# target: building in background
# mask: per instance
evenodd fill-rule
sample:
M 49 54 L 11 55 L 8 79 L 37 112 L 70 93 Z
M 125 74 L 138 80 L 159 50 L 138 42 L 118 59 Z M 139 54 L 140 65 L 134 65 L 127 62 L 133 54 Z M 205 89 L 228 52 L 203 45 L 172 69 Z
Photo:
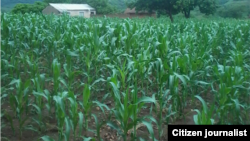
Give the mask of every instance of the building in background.
M 93 15 L 96 15 L 96 10 L 92 7 L 87 4 L 71 4 L 55 3 L 49 3 L 49 5 L 41 12 L 44 14 L 53 14 L 51 13 L 58 15 L 63 15 L 61 14 L 66 13 L 70 15 L 71 16 L 80 16 L 85 18 L 89 18 Z

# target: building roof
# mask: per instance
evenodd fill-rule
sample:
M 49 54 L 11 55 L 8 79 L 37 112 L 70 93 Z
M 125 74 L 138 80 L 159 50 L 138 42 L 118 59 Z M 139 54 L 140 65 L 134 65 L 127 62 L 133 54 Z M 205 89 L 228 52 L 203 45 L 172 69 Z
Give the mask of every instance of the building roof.
M 56 3 L 49 3 L 49 5 L 53 7 L 59 11 L 61 12 L 66 11 L 82 10 L 95 10 L 95 9 L 87 4 L 72 4 Z

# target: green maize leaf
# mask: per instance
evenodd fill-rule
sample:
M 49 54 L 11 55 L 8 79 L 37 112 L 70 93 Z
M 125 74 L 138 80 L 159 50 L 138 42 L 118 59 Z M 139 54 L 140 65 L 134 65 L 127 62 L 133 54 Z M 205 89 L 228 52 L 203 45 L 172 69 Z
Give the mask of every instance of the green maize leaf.
M 59 77 L 58 81 L 59 80 L 66 88 L 68 86 L 66 82 L 63 78 Z
M 84 88 L 83 95 L 83 106 L 86 107 L 87 107 L 87 106 L 89 102 L 88 103 L 90 96 L 90 90 L 88 85 L 86 83 Z
M 39 133 L 39 132 L 36 128 L 31 125 L 32 126 L 24 127 L 25 130 L 31 130 L 31 131 Z
M 194 122 L 197 126 L 198 125 L 200 124 L 198 117 L 200 115 L 195 115 L 193 116 Z
M 9 94 L 1 94 L 0 101 L 2 101 L 2 99 L 6 98 L 8 95 Z M 2 87 L 2 89 L 3 89 L 3 88 Z
M 118 131 L 119 134 L 122 134 L 122 132 L 118 126 L 113 123 L 108 121 L 107 124 L 109 126 L 113 129 L 117 131 Z
M 92 83 L 91 87 L 92 87 L 97 83 L 102 82 L 106 82 L 106 80 L 102 78 L 100 78 L 96 80 Z
M 56 141 L 54 139 L 46 135 L 40 138 L 44 141 Z
M 32 104 L 30 105 L 33 106 L 37 111 L 40 116 L 42 114 L 41 111 L 40 107 L 36 106 L 38 105 Z
M 55 103 L 59 105 L 58 109 L 59 107 L 63 112 L 64 114 L 65 112 L 65 108 L 63 107 L 65 107 L 63 102 L 62 97 L 58 96 L 54 96 L 53 99 L 57 102 Z
M 205 101 L 198 95 L 194 96 L 201 101 L 203 107 L 203 111 L 205 112 L 206 115 L 208 113 L 208 109 Z
M 198 114 L 193 116 L 195 124 L 198 125 L 202 124 L 201 121 L 201 114 L 199 110 L 195 109 L 194 111 L 198 112 L 196 113 Z
M 20 84 L 20 79 L 16 79 L 12 80 L 9 84 L 10 85 L 16 84 L 16 82 L 19 86 Z
M 4 56 L 6 54 L 2 49 L 1 52 L 1 56 Z
M 10 74 L 5 74 L 3 75 L 2 73 L 1 78 L 3 79 L 7 78 L 9 75 Z
M 68 49 L 67 51 L 67 55 L 76 57 L 79 56 L 76 52 L 73 52 Z
M 185 86 L 187 86 L 187 84 L 186 80 L 190 80 L 188 76 L 184 75 L 180 75 L 176 73 L 173 74 L 178 77 L 182 82 L 184 85 Z
M 146 140 L 140 137 L 139 136 L 139 140 L 142 141 L 146 141 Z
M 44 93 L 33 91 L 32 93 L 36 96 L 40 96 L 46 98 L 44 99 L 48 100 L 48 98 Z
M 24 117 L 26 118 L 22 119 L 23 120 L 19 123 L 20 127 L 24 127 L 23 126 L 25 123 L 29 118 L 30 117 Z
M 233 101 L 235 105 L 236 111 L 238 114 L 240 111 L 240 105 L 241 105 L 238 100 L 239 99 L 232 99 L 232 101 Z
M 151 124 L 152 123 L 147 122 L 149 121 L 144 121 L 144 119 L 142 122 L 147 128 L 151 136 L 154 141 L 157 141 L 154 136 L 153 128 Z
M 119 100 L 120 100 L 120 96 L 119 91 L 117 87 L 118 86 L 113 83 L 114 82 L 109 82 L 111 85 L 113 89 L 113 91 L 115 95 L 115 97 Z
M 105 110 L 110 110 L 110 108 L 105 104 L 101 103 L 98 101 L 93 101 L 93 103 L 97 104 L 98 108 L 99 106 L 102 111 L 104 114 L 104 110 L 103 107 L 107 109 Z
M 250 40 L 250 24 L 248 20 L 194 18 L 186 20 L 177 17 L 174 23 L 163 17 L 157 18 L 129 19 L 101 17 L 84 18 L 78 17 L 71 17 L 66 14 L 60 16 L 37 14 L 21 14 L 1 13 L 1 32 L 2 36 L 1 45 L 1 73 L 2 88 L 1 105 L 7 106 L 2 115 L 3 136 L 8 124 L 14 130 L 19 130 L 21 136 L 26 134 L 25 128 L 42 134 L 46 130 L 47 118 L 43 114 L 48 113 L 49 118 L 57 119 L 58 140 L 70 140 L 69 136 L 79 140 L 83 133 L 88 136 L 89 131 L 99 135 L 95 140 L 100 140 L 100 127 L 107 122 L 116 129 L 123 138 L 134 140 L 144 140 L 135 133 L 129 137 L 124 135 L 127 130 L 132 131 L 139 123 L 148 122 L 146 127 L 151 129 L 142 128 L 143 131 L 149 130 L 149 134 L 142 138 L 156 138 L 160 140 L 164 140 L 164 124 L 175 122 L 178 117 L 188 118 L 193 112 L 184 113 L 194 107 L 195 115 L 191 117 L 197 125 L 206 124 L 248 124 L 250 120 L 249 115 L 250 71 L 250 52 L 249 48 Z M 93 118 L 96 124 L 92 130 L 89 126 Z M 18 126 L 12 127 L 16 119 Z M 81 137 L 86 140 L 93 140 L 92 137 L 87 138 Z M 153 125 L 158 125 L 158 130 L 152 127 Z M 198 99 L 202 104 L 195 105 Z M 26 123 L 31 119 L 31 124 Z M 218 123 L 213 119 L 219 119 Z M 18 140 L 17 136 L 12 140 Z M 95 111 L 94 106 L 98 107 Z M 148 109 L 149 113 L 145 114 Z
M 137 103 L 135 103 L 136 105 L 142 102 L 149 103 L 156 103 L 155 95 L 151 96 L 153 97 L 143 97 L 139 99 Z
M 65 125 L 66 129 L 66 135 L 65 133 L 66 137 L 65 140 L 69 141 L 70 137 L 70 131 L 71 129 L 70 124 L 69 120 L 70 121 L 68 117 L 66 119 L 65 117 L 66 127 Z
M 195 81 L 195 85 L 201 84 L 202 85 L 209 85 L 211 84 L 203 81 Z
M 95 139 L 91 137 L 85 138 L 87 137 L 82 137 L 83 141 L 95 141 Z
M 79 137 L 82 133 L 83 123 L 84 120 L 83 113 L 81 112 L 78 113 L 79 119 Z

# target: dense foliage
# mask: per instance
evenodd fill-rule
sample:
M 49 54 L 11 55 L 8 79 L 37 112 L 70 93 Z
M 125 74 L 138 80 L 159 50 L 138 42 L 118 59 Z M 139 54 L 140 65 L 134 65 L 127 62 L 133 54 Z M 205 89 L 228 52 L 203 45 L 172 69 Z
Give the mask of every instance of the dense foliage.
M 1 12 L 10 12 L 16 4 L 21 4 L 19 3 L 24 4 L 32 4 L 37 1 L 43 1 L 41 0 L 1 0 Z
M 95 8 L 98 15 L 99 14 L 106 14 L 113 13 L 117 12 L 117 11 L 116 7 L 115 7 L 108 2 L 108 0 L 88 0 L 84 3 L 86 3 Z
M 216 8 L 218 8 L 217 2 L 219 1 L 217 0 L 197 0 L 198 2 L 197 1 L 197 5 L 199 8 L 200 12 L 206 14 L 206 15 L 213 14 L 216 12 Z
M 21 14 L 28 13 L 41 13 L 43 9 L 47 6 L 47 4 L 39 1 L 37 1 L 33 4 L 21 4 L 23 3 L 16 4 L 12 10 L 12 13 L 23 13 Z
M 216 0 L 136 0 L 131 2 L 130 2 L 128 6 L 131 8 L 136 7 L 136 11 L 145 10 L 146 10 L 150 12 L 154 11 L 167 14 L 170 18 L 172 22 L 173 21 L 173 17 L 172 16 L 179 13 L 180 12 L 184 13 L 185 17 L 188 18 L 190 17 L 190 11 L 194 9 L 197 5 L 199 8 L 200 12 L 206 14 L 206 15 L 213 14 L 215 13 L 217 5 Z
M 115 7 L 117 8 L 117 12 L 124 12 L 127 7 L 127 1 L 132 1 L 130 0 L 125 1 L 127 0 L 109 0 L 109 3 Z
M 175 6 L 176 7 L 178 7 L 178 13 L 182 13 L 187 19 L 191 16 L 191 12 L 193 9 L 193 15 L 200 16 L 202 16 L 201 12 L 202 13 L 207 15 L 209 14 L 213 14 L 216 12 L 216 16 L 218 15 L 222 17 L 237 18 L 245 18 L 249 16 L 250 14 L 250 1 L 248 0 L 178 0 Z M 121 13 L 123 13 L 129 3 L 133 2 L 135 0 L 10 0 L 2 0 L 1 5 L 1 11 L 4 12 L 12 11 L 9 9 L 11 9 L 17 4 L 34 4 L 35 1 L 41 1 L 59 3 L 87 3 L 92 5 L 90 6 L 97 7 L 97 12 L 98 14 Z M 33 12 L 37 8 L 33 8 L 28 5 L 19 5 L 17 6 L 19 10 L 20 11 L 24 11 Z M 157 9 L 158 16 L 165 15 L 167 10 L 163 9 Z M 217 2 L 217 5 L 214 4 L 214 2 Z M 29 10 L 24 10 L 27 9 L 27 6 Z
M 197 5 L 198 1 L 196 0 L 179 0 L 178 3 L 178 4 L 181 8 L 181 12 L 186 16 L 184 17 L 188 18 L 190 17 L 190 14 L 191 10 L 195 10 L 194 9 Z
M 167 125 L 186 118 L 190 112 L 194 114 L 192 122 L 196 124 L 250 124 L 249 114 L 250 106 L 250 21 L 229 19 L 223 20 L 176 20 L 176 23 L 172 23 L 167 19 L 163 18 L 155 19 L 122 19 L 96 18 L 86 19 L 78 17 L 30 14 L 1 14 L 1 108 L 1 126 L 2 138 L 7 137 L 17 141 L 32 136 L 32 141 L 41 138 L 45 140 L 66 140 L 83 138 L 87 140 L 94 138 L 98 140 L 104 139 L 105 135 L 101 133 L 107 129 L 101 130 L 105 125 L 117 131 L 114 140 L 130 140 L 155 138 L 159 140 L 166 140 L 165 130 Z M 137 130 L 138 125 L 144 125 L 143 132 Z M 52 132 L 47 133 L 52 125 L 56 127 Z M 13 135 L 9 132 L 12 128 Z
M 3 7 L 7 5 L 10 5 L 20 3 L 32 4 L 37 1 L 43 1 L 41 0 L 1 0 L 1 8 L 3 5 Z

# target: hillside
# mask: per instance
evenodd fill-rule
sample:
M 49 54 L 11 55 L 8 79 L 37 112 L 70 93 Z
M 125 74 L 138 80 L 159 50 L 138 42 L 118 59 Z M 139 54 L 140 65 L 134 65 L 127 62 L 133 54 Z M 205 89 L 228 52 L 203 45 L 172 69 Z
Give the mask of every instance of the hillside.
M 236 18 L 241 17 L 248 17 L 250 14 L 250 1 L 246 0 L 229 0 L 228 2 L 223 5 L 219 8 L 218 8 L 217 12 L 219 16 L 227 18 L 226 17 Z
M 43 1 L 41 0 L 10 0 L 12 1 L 8 0 L 1 0 L 1 6 L 4 7 L 17 4 L 18 3 L 30 3 L 31 4 L 35 2 L 36 1 Z
M 1 10 L 7 12 L 11 10 L 17 3 L 23 3 L 32 4 L 36 1 L 43 1 L 41 0 L 1 0 Z

